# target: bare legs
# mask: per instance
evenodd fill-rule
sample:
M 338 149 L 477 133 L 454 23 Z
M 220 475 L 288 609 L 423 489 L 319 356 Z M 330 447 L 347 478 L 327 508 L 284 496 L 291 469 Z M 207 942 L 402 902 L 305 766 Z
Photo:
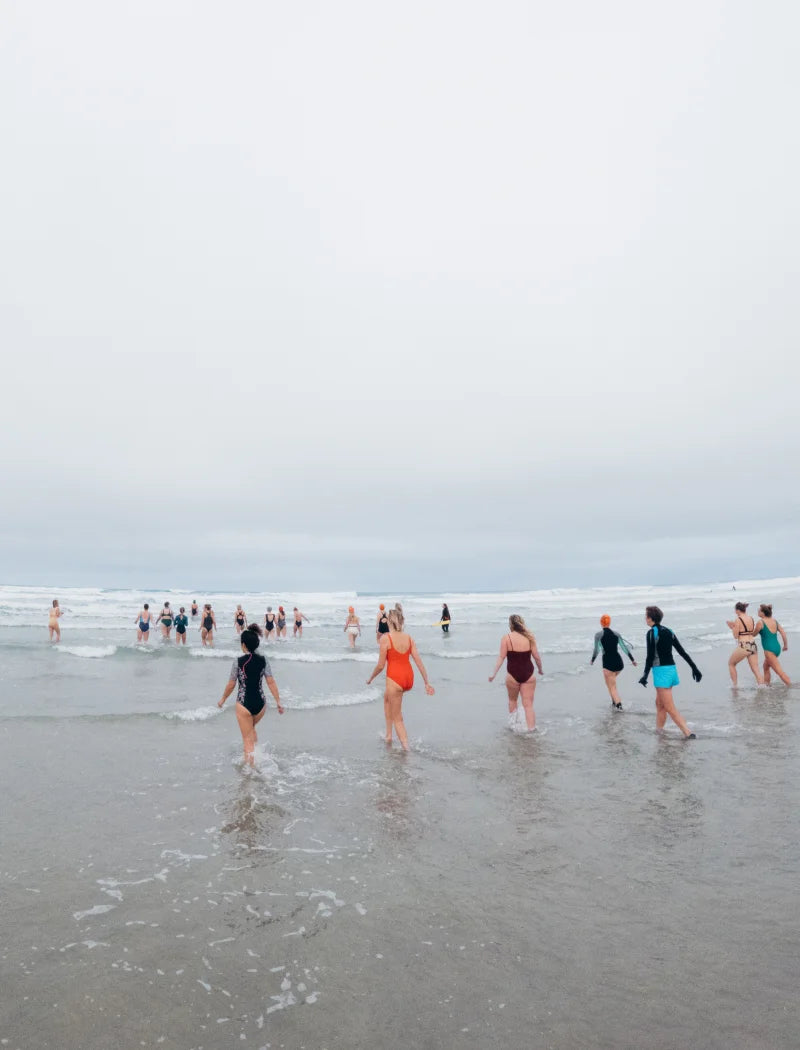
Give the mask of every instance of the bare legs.
M 759 669 L 757 654 L 753 653 L 749 654 L 743 649 L 737 648 L 731 655 L 728 662 L 729 672 L 733 686 L 738 686 L 738 677 L 736 667 L 742 660 L 747 659 L 750 667 L 755 677 L 758 684 L 765 684 Z
M 621 706 L 621 699 L 618 693 L 616 683 L 619 672 L 611 671 L 604 668 L 603 673 L 606 685 L 612 702 L 617 706 Z
M 784 684 L 791 685 L 791 681 L 782 668 L 777 656 L 773 653 L 769 652 L 765 652 L 763 669 L 764 675 L 764 681 L 767 685 L 771 684 L 771 671 L 774 671 Z
M 52 644 L 55 635 L 55 640 L 57 643 L 60 642 L 60 626 L 56 623 L 49 626 L 49 639 Z
M 186 644 L 186 630 L 182 633 L 176 633 L 175 641 L 177 645 Z
M 263 708 L 255 717 L 238 701 L 235 706 L 237 718 L 243 741 L 244 761 L 247 765 L 254 766 L 254 752 L 257 741 L 256 725 L 263 717 L 267 707 Z
M 353 651 L 355 648 L 357 635 L 353 632 L 348 631 L 348 635 L 349 639 L 350 647 Z
M 402 701 L 404 693 L 400 686 L 387 677 L 384 701 L 384 707 L 386 722 L 386 732 L 385 741 L 390 744 L 392 740 L 392 731 L 394 730 L 404 750 L 409 750 L 408 739 L 402 715 Z
M 536 680 L 534 675 L 527 682 L 519 684 L 511 675 L 507 675 L 505 682 L 508 694 L 508 707 L 510 715 L 516 713 L 519 699 L 521 696 L 527 729 L 532 731 L 535 727 L 535 714 L 533 709 Z
M 201 638 L 203 646 L 213 647 L 213 629 L 209 630 L 203 627 L 201 630 Z
M 672 687 L 668 688 L 656 688 L 656 728 L 659 730 L 663 729 L 668 715 L 686 737 L 692 735 L 686 723 L 675 706 L 672 694 Z

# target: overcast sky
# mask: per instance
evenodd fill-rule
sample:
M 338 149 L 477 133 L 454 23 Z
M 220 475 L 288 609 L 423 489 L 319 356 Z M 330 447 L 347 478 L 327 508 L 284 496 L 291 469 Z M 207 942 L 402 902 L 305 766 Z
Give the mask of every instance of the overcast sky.
M 0 6 L 0 342 L 3 349 L 0 583 L 435 590 L 693 581 L 800 573 L 798 514 L 800 275 L 800 80 L 796 60 L 800 5 L 787 2 L 580 0 L 271 2 L 6 2 Z

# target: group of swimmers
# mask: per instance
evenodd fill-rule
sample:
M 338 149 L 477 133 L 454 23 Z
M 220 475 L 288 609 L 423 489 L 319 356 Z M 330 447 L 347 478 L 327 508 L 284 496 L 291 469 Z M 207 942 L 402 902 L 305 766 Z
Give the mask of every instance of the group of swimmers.
M 218 628 L 215 614 L 211 603 L 205 603 L 201 615 L 197 602 L 193 599 L 188 617 L 184 606 L 180 606 L 178 614 L 174 613 L 168 601 L 164 603 L 161 611 L 154 621 L 148 602 L 144 604 L 135 621 L 137 628 L 137 642 L 145 644 L 149 641 L 151 624 L 155 622 L 159 624 L 163 640 L 171 641 L 171 631 L 174 626 L 176 645 L 186 645 L 187 627 L 198 619 L 202 646 L 213 647 L 214 633 Z M 269 606 L 265 615 L 264 632 L 268 640 L 272 638 L 285 638 L 287 621 L 283 605 L 279 607 L 276 615 Z M 232 624 L 239 636 L 246 630 L 247 616 L 241 604 L 237 604 Z M 309 622 L 303 613 L 295 606 L 293 635 L 302 637 L 303 621 Z M 51 628 L 51 641 L 53 636 Z

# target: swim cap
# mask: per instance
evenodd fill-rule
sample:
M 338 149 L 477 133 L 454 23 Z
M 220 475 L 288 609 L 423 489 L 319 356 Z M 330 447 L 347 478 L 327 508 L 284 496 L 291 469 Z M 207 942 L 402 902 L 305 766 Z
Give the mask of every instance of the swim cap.
M 380 603 L 379 608 L 382 611 L 386 610 L 385 609 L 385 605 Z
M 349 608 L 349 612 L 352 613 L 354 612 L 354 607 L 350 606 Z
M 609 627 L 611 622 L 611 618 L 608 614 L 601 615 L 600 622 L 602 627 Z

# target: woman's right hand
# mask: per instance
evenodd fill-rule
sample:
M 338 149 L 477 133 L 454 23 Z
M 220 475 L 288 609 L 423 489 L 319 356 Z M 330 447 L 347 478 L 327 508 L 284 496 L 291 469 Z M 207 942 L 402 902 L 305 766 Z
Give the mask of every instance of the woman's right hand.
M 488 681 L 491 683 L 494 681 L 495 677 L 494 673 L 493 675 L 489 676 L 489 677 Z
M 435 690 L 433 686 L 432 685 L 428 683 L 425 687 L 427 695 L 431 696 L 435 694 Z

